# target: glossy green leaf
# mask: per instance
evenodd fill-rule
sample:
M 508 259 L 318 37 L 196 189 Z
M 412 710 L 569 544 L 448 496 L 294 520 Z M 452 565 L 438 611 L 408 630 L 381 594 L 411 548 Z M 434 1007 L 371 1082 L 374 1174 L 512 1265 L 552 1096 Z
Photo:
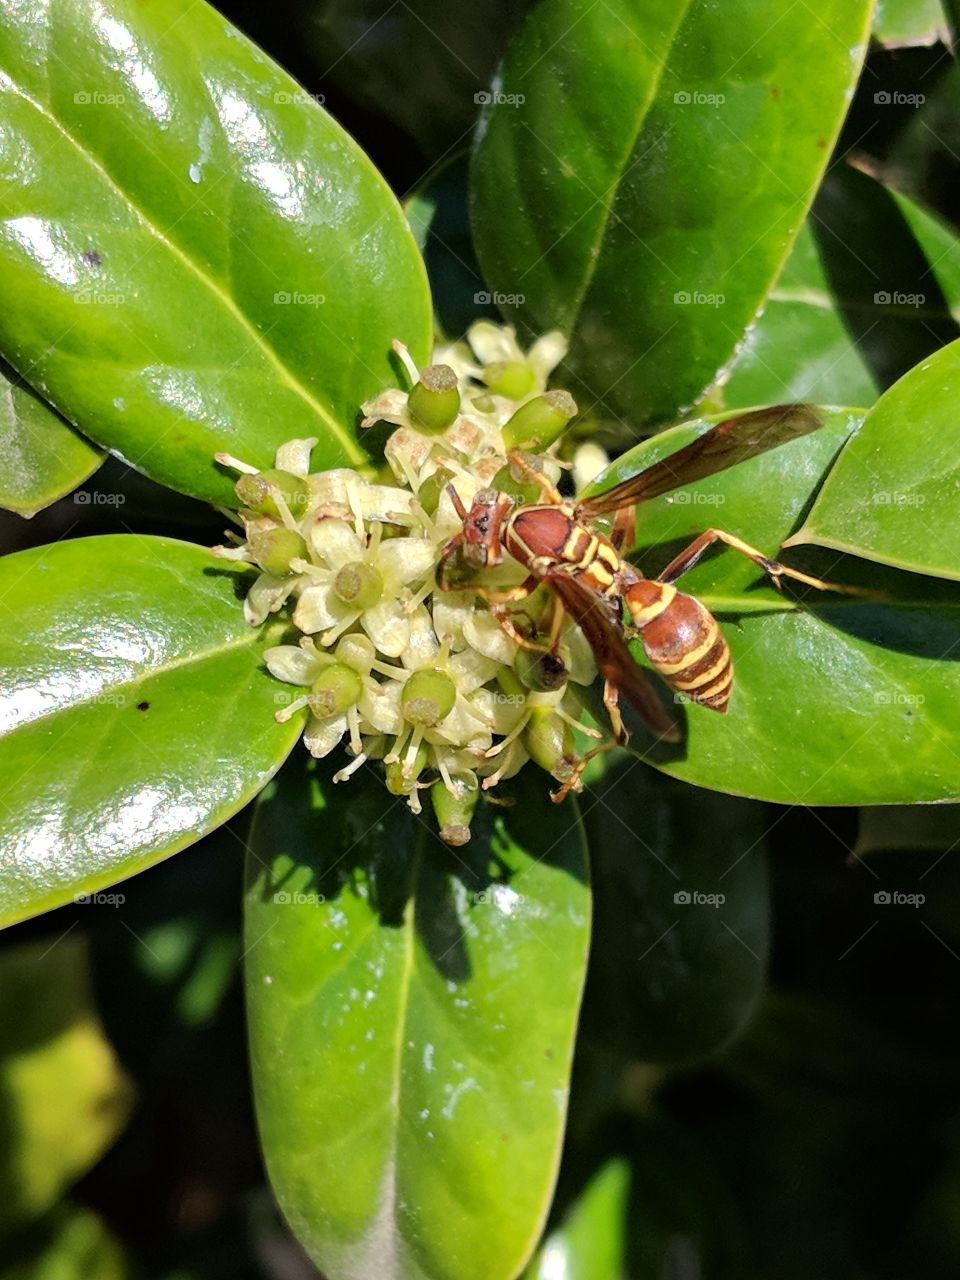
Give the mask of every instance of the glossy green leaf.
M 932 44 L 946 35 L 947 21 L 941 0 L 878 0 L 874 24 L 874 36 L 881 44 L 894 47 Z
M 960 435 L 956 428 L 956 405 L 960 390 L 960 340 L 932 355 L 889 390 L 862 422 L 827 479 L 794 542 L 814 543 L 917 572 L 960 580 L 960 526 L 954 516 L 955 496 L 960 486 Z
M 476 259 L 470 226 L 467 189 L 468 177 L 468 159 L 463 153 L 432 173 L 426 182 L 407 201 L 405 209 L 418 245 L 423 255 L 431 285 L 438 330 L 452 340 L 461 337 L 475 320 L 485 318 L 498 319 Z
M 98 1160 L 125 1124 L 133 1093 L 101 1028 L 91 997 L 86 947 L 81 936 L 71 934 L 65 937 L 48 937 L 0 951 L 0 1096 L 3 1100 L 0 1123 L 0 1232 L 7 1236 L 13 1227 L 34 1221 L 52 1207 L 64 1190 Z
M 27 0 L 0 11 L 0 172 L 5 180 L 0 198 L 0 349 L 66 417 L 154 478 L 202 498 L 230 501 L 230 477 L 212 461 L 218 449 L 266 466 L 279 443 L 294 437 L 317 436 L 316 462 L 333 466 L 365 457 L 355 431 L 360 401 L 396 378 L 388 360 L 392 338 L 402 337 L 421 359 L 429 347 L 430 310 L 423 266 L 400 208 L 364 154 L 316 102 L 208 6 L 195 0 Z
M 749 331 L 722 391 L 723 404 L 733 408 L 798 399 L 830 404 L 872 404 L 878 395 L 917 363 L 960 335 L 960 244 L 955 233 L 913 200 L 846 166 L 836 166 L 825 179 L 809 217 L 760 319 Z
M 819 0 L 799 7 L 788 0 L 749 0 L 731 11 L 707 0 L 661 0 L 642 6 L 626 1 L 544 0 L 511 43 L 493 103 L 485 110 L 473 170 L 473 217 L 479 258 L 492 288 L 519 306 L 519 317 L 536 330 L 558 327 L 574 335 L 569 365 L 575 393 L 632 425 L 675 417 L 679 409 L 697 400 L 727 362 L 780 271 L 824 168 L 859 71 L 871 17 L 871 0 Z
M 583 1014 L 583 1032 L 591 1041 L 632 1061 L 677 1062 L 704 1058 L 734 1037 L 746 1025 L 760 997 L 765 979 L 770 927 L 764 835 L 769 821 L 760 805 L 712 793 L 694 793 L 689 786 L 662 777 L 636 759 L 602 782 L 584 798 L 583 807 L 595 881 L 595 935 Z
M 330 792 L 319 769 L 294 756 L 281 778 L 260 800 L 251 839 L 246 921 L 248 1007 L 257 1113 L 270 1180 L 295 1234 L 330 1280 L 512 1280 L 532 1252 L 549 1205 L 563 1131 L 573 1040 L 586 960 L 590 912 L 583 838 L 574 807 L 550 804 L 543 774 L 531 769 L 518 783 L 512 809 L 481 804 L 470 845 L 454 850 L 440 844 L 431 826 L 387 793 L 377 768 Z
M 960 722 L 960 589 L 954 584 L 824 552 L 817 556 L 787 555 L 789 561 L 837 581 L 883 591 L 889 598 L 879 601 L 808 592 L 777 594 L 751 561 L 728 548 L 704 559 L 680 584 L 716 613 L 731 648 L 736 676 L 732 700 L 726 716 L 692 704 L 678 708 L 687 734 L 680 747 L 656 751 L 658 767 L 701 786 L 791 804 L 885 804 L 960 799 L 955 744 Z M 854 411 L 832 410 L 819 431 L 706 480 L 642 505 L 638 510 L 634 558 L 645 573 L 654 576 L 684 546 L 708 527 L 724 527 L 770 555 L 796 529 L 838 452 L 861 416 Z M 604 487 L 675 449 L 705 428 L 696 422 L 662 434 L 621 457 L 598 487 Z M 639 732 L 634 745 L 645 751 Z
M 224 821 L 259 791 L 291 749 L 302 723 L 295 717 L 285 725 L 275 723 L 277 684 L 261 665 L 262 634 L 246 624 L 237 594 L 250 578 L 197 547 L 168 539 L 123 535 L 47 545 L 0 559 L 0 665 L 4 671 L 0 747 L 0 924 L 6 924 L 107 886 L 184 847 Z
M 96 1214 L 85 1208 L 65 1207 L 7 1252 L 0 1266 L 0 1280 L 125 1280 L 136 1275 L 127 1260 L 124 1249 L 105 1224 Z
M 623 1160 L 611 1160 L 593 1177 L 559 1227 L 549 1235 L 529 1271 L 527 1280 L 622 1280 L 626 1261 L 626 1226 L 631 1178 L 629 1164 Z
M 0 507 L 28 517 L 50 505 L 88 478 L 100 464 L 103 453 L 78 433 L 54 411 L 4 361 L 0 360 Z

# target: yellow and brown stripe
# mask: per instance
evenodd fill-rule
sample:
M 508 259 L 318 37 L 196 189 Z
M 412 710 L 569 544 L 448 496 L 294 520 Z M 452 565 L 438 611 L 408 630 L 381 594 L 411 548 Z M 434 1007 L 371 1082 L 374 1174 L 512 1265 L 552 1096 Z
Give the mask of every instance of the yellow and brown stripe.
M 632 588 L 628 596 L 628 605 L 640 628 L 640 637 L 651 665 L 676 690 L 690 700 L 723 713 L 727 708 L 733 684 L 733 669 L 729 647 L 713 615 L 693 597 L 677 592 L 645 622 L 642 615 L 653 613 L 654 601 L 636 609 L 629 597 L 635 593 Z M 660 584 L 649 584 L 663 591 L 669 589 Z

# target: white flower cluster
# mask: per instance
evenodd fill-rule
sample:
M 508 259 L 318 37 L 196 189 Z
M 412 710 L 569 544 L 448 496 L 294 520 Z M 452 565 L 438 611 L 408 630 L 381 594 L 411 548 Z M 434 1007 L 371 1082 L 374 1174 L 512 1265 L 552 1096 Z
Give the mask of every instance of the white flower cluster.
M 328 756 L 344 738 L 351 761 L 333 777 L 342 782 L 371 759 L 384 762 L 388 787 L 420 812 L 419 791 L 429 788 L 442 836 L 452 844 L 466 843 L 476 798 L 534 758 L 560 781 L 579 783 L 571 728 L 583 714 L 575 686 L 590 683 L 596 672 L 591 652 L 578 629 L 569 626 L 562 637 L 562 666 L 514 642 L 470 586 L 440 591 L 434 578 L 445 549 L 463 527 L 447 485 L 467 507 L 479 488 L 510 488 L 522 499 L 530 478 L 516 475 L 506 454 L 525 443 L 543 447 L 546 423 L 554 438 L 576 409 L 566 392 L 545 393 L 547 377 L 565 352 L 562 335 L 549 333 L 524 354 L 510 328 L 479 321 L 468 333 L 468 342 L 437 351 L 437 363 L 419 371 L 400 342 L 394 346 L 410 373 L 411 390 L 388 389 L 363 406 L 365 426 L 384 420 L 396 425 L 384 449 L 395 483 L 375 483 L 346 468 L 310 474 L 311 440 L 292 440 L 278 450 L 274 469 L 261 472 L 225 454 L 217 460 L 241 473 L 237 485 L 244 539 L 214 552 L 260 569 L 245 600 L 246 618 L 255 626 L 285 608 L 299 642 L 277 645 L 264 653 L 269 671 L 296 688 L 278 720 L 309 709 L 303 742 L 316 757 Z M 517 606 L 517 620 L 527 625 L 551 604 L 545 590 Z M 525 571 L 511 562 L 497 572 L 496 587 L 521 581 Z M 548 453 L 533 459 L 553 483 L 561 465 Z

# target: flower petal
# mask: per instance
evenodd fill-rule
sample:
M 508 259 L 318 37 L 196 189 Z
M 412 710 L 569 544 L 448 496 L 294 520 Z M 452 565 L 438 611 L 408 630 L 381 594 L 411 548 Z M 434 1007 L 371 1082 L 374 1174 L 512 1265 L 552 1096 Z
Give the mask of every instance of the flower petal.
M 334 595 L 332 582 L 310 584 L 301 591 L 293 615 L 294 625 L 307 634 L 316 634 L 334 625 L 344 617 L 344 611 Z
M 330 753 L 338 744 L 347 730 L 347 715 L 322 720 L 311 714 L 303 735 L 303 742 L 313 756 L 321 758 Z
M 278 611 L 290 594 L 298 584 L 299 579 L 294 576 L 277 577 L 266 573 L 260 573 L 244 600 L 244 615 L 250 625 L 260 625 L 270 613 Z
M 487 320 L 479 320 L 470 326 L 467 333 L 467 339 L 472 349 L 483 364 L 499 361 L 524 361 L 524 355 L 516 340 L 515 331 L 512 326 L 499 325 Z
M 308 475 L 311 450 L 318 442 L 318 438 L 309 438 L 293 439 L 280 446 L 276 453 L 275 466 L 279 469 L 287 471 L 299 476 L 304 476 Z
M 408 647 L 411 632 L 410 619 L 397 599 L 382 601 L 364 612 L 360 619 L 361 625 L 380 652 L 390 658 L 399 658 Z
M 397 735 L 403 724 L 400 703 L 401 684 L 394 679 L 377 686 L 376 692 L 366 686 L 357 706 L 362 718 L 362 727 L 364 732 L 370 731 L 383 734 Z
M 317 520 L 310 529 L 307 540 L 312 554 L 323 561 L 331 570 L 337 571 L 347 563 L 363 559 L 365 548 L 352 525 L 341 519 L 330 518 Z
M 433 542 L 425 538 L 409 536 L 390 539 L 382 543 L 377 554 L 376 565 L 388 590 L 396 590 L 412 582 L 424 579 L 434 571 L 438 554 Z
M 421 605 L 409 617 L 410 629 L 408 645 L 400 656 L 404 667 L 411 670 L 427 665 L 436 657 L 439 647 L 430 616 L 426 608 Z
M 290 684 L 309 685 L 316 679 L 323 665 L 315 651 L 311 652 L 298 646 L 288 645 L 281 645 L 266 649 L 263 656 L 266 665 L 271 674 L 280 680 Z
M 511 664 L 515 658 L 517 647 L 490 612 L 475 609 L 464 625 L 464 637 L 472 648 L 500 664 Z
M 557 329 L 543 335 L 535 341 L 528 351 L 526 358 L 533 369 L 540 387 L 545 389 L 549 374 L 559 365 L 567 352 L 569 344 L 565 336 Z

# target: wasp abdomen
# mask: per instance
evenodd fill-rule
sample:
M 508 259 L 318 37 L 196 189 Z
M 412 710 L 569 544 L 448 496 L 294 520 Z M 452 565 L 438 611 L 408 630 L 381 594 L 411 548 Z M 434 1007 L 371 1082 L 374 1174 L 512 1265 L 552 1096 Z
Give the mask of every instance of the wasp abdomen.
M 726 711 L 732 687 L 733 671 L 729 647 L 713 615 L 694 598 L 676 591 L 671 585 L 645 580 L 631 586 L 624 595 L 650 664 L 671 686 L 690 700 L 722 712 Z

